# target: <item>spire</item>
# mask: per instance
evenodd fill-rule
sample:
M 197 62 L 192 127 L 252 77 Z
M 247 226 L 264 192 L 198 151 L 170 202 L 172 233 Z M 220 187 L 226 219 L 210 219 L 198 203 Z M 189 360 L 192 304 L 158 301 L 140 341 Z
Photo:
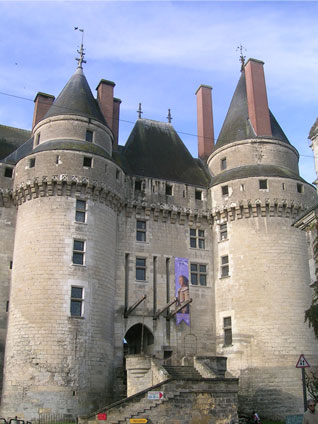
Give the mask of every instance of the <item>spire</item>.
M 168 123 L 171 123 L 172 119 L 173 119 L 171 113 L 171 109 L 168 109 L 168 116 L 167 117 Z
M 241 72 L 243 72 L 244 71 L 245 63 L 246 56 L 243 55 L 243 48 L 246 52 L 246 50 L 241 44 L 237 47 L 236 51 L 240 50 L 240 56 L 239 60 L 241 63 Z

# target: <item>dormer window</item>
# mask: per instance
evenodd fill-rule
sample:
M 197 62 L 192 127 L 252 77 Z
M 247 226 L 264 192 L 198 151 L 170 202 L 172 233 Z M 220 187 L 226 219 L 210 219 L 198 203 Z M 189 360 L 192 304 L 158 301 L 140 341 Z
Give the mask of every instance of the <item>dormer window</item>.
M 93 131 L 89 130 L 86 130 L 86 135 L 85 140 L 88 142 L 93 142 Z

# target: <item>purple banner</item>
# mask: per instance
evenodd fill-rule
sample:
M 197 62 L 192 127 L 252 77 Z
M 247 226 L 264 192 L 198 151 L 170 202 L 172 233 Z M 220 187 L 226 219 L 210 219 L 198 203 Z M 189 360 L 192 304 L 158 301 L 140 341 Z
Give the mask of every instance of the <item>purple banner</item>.
M 175 295 L 178 299 L 177 306 L 179 306 L 183 303 L 190 298 L 189 293 L 189 281 L 188 258 L 175 258 Z M 190 327 L 190 315 L 189 304 L 185 305 L 176 315 L 176 324 L 179 325 L 183 320 Z

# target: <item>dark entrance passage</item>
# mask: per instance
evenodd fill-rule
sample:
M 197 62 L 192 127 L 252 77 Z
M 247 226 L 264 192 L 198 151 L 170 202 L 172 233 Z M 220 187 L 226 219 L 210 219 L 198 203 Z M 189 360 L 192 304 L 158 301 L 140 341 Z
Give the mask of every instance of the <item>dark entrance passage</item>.
M 139 353 L 148 354 L 152 354 L 154 347 L 154 338 L 153 334 L 147 327 L 140 323 L 138 323 L 131 327 L 127 332 L 124 338 L 124 355 L 131 354 L 141 354 Z

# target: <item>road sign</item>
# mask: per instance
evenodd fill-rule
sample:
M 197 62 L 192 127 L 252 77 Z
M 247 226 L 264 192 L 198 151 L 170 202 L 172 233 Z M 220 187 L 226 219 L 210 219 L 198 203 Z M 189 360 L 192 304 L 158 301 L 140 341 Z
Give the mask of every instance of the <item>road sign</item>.
M 303 354 L 301 354 L 296 365 L 296 368 L 306 368 L 310 367 L 309 363 L 308 362 Z
M 151 400 L 157 400 L 161 399 L 164 395 L 164 393 L 160 391 L 149 391 L 148 394 L 148 399 Z
M 133 418 L 135 419 L 131 419 L 128 421 L 132 424 L 140 424 L 147 423 L 148 421 L 148 419 L 146 418 Z
M 107 414 L 105 413 L 100 413 L 97 415 L 97 419 L 101 421 L 106 421 L 107 419 Z

